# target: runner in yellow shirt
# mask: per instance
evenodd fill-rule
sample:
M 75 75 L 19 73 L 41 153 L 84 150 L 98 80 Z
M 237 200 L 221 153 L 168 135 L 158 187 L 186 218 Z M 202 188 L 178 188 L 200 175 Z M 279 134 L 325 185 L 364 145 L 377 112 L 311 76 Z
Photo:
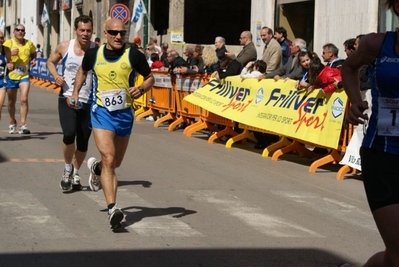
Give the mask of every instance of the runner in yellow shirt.
M 30 84 L 29 73 L 30 66 L 34 67 L 36 64 L 36 47 L 31 41 L 24 38 L 25 34 L 25 26 L 21 24 L 17 24 L 14 29 L 14 37 L 5 41 L 3 45 L 11 50 L 11 61 L 14 65 L 14 69 L 8 73 L 6 78 L 7 82 L 8 107 L 10 118 L 9 133 L 16 133 L 16 129 L 17 123 L 15 117 L 15 106 L 18 89 L 20 89 L 20 101 L 21 105 L 20 110 L 20 116 L 21 116 L 19 132 L 21 134 L 31 134 L 27 127 L 26 122 L 28 111 L 28 97 Z

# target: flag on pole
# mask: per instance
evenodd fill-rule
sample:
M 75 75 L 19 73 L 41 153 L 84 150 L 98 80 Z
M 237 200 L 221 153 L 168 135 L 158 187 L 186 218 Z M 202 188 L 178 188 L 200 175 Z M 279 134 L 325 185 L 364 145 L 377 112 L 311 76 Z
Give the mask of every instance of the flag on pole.
M 144 4 L 142 0 L 135 0 L 133 8 L 133 13 L 131 21 L 132 22 L 136 32 L 138 32 L 140 29 L 143 22 L 144 13 L 145 14 L 147 14 L 147 12 Z
M 45 2 L 44 5 L 41 17 L 41 23 L 44 28 L 49 22 L 49 17 L 47 8 Z

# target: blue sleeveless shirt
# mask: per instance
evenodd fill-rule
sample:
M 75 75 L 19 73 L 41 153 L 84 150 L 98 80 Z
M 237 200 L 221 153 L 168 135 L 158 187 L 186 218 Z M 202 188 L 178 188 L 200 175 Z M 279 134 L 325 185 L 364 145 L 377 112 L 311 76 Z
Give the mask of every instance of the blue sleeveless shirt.
M 397 155 L 399 155 L 399 55 L 395 53 L 395 44 L 397 32 L 387 32 L 385 36 L 381 50 L 374 62 L 369 68 L 369 76 L 371 83 L 372 107 L 372 113 L 369 120 L 368 125 L 363 141 L 363 146 Z

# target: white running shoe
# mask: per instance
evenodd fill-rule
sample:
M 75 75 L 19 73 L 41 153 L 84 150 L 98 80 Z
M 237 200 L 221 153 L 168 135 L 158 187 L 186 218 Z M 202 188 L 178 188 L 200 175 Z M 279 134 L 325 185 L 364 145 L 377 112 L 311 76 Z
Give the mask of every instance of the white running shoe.
M 19 134 L 29 134 L 31 133 L 29 129 L 27 128 L 26 124 L 21 126 L 20 125 Z
M 82 190 L 83 188 L 83 187 L 80 182 L 80 176 L 77 174 L 76 173 L 73 177 L 72 186 L 72 190 Z
M 108 212 L 109 216 L 110 228 L 112 229 L 116 229 L 122 227 L 121 222 L 124 218 L 124 214 L 121 209 L 117 208 L 116 209 L 116 205 Z
M 73 179 L 73 171 L 74 169 L 72 164 L 72 169 L 69 171 L 68 172 L 65 168 L 64 170 L 61 181 L 60 182 L 60 187 L 61 189 L 66 191 L 71 189 L 71 187 Z
M 14 124 L 10 124 L 9 127 L 9 133 L 12 134 L 16 134 L 17 133 L 16 128 L 17 126 L 15 122 Z
M 89 180 L 89 186 L 92 191 L 97 191 L 101 188 L 100 177 L 101 176 L 96 175 L 94 170 L 99 163 L 99 162 L 96 158 L 92 157 L 88 159 L 87 164 L 88 167 L 90 171 Z

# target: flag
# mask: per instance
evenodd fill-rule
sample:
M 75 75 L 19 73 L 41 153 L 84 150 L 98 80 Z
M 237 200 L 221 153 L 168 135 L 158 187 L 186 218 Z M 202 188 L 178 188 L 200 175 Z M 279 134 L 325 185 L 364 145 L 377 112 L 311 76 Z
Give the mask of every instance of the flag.
M 0 20 L 0 29 L 3 29 L 5 26 L 5 21 L 3 17 L 1 15 Z
M 44 5 L 41 17 L 41 23 L 44 28 L 49 22 L 49 17 L 47 8 L 45 2 Z
M 133 13 L 131 21 L 132 22 L 136 32 L 137 32 L 140 30 L 143 20 L 144 14 L 147 14 L 147 12 L 144 4 L 142 0 L 135 0 L 133 8 Z

